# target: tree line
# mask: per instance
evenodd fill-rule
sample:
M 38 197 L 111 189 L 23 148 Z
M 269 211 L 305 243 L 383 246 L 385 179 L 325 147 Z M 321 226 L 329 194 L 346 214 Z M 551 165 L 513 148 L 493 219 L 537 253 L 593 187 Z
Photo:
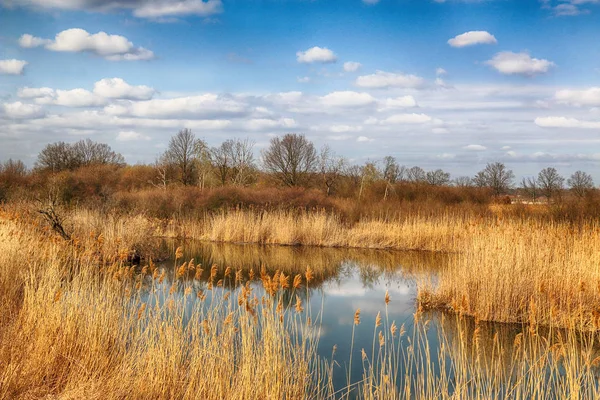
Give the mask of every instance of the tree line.
M 289 187 L 299 187 L 320 186 L 328 195 L 335 194 L 342 179 L 349 181 L 357 189 L 358 197 L 362 197 L 365 189 L 376 182 L 385 186 L 383 197 L 384 201 L 397 184 L 404 183 L 435 186 L 453 186 L 463 188 L 486 188 L 495 196 L 505 195 L 515 188 L 515 177 L 513 171 L 500 162 L 489 163 L 472 177 L 460 176 L 452 179 L 449 173 L 441 169 L 427 171 L 418 166 L 409 167 L 399 164 L 393 156 L 387 156 L 378 161 L 368 161 L 361 165 L 351 164 L 346 158 L 336 155 L 327 144 L 319 149 L 302 134 L 291 133 L 271 139 L 268 147 L 261 152 L 260 162 L 254 157 L 254 142 L 248 139 L 229 139 L 212 148 L 188 129 L 184 129 L 171 137 L 167 149 L 157 159 L 153 165 L 154 174 L 150 180 L 151 185 L 165 189 L 172 183 L 187 186 L 210 187 L 231 185 L 244 187 L 254 184 L 261 173 L 266 174 L 279 185 Z M 82 167 L 94 165 L 109 165 L 120 167 L 125 165 L 124 157 L 111 149 L 109 145 L 85 139 L 72 144 L 61 142 L 47 144 L 38 155 L 34 170 L 46 172 L 72 171 Z M 539 172 L 537 177 L 523 178 L 518 189 L 534 201 L 539 200 L 542 196 L 549 200 L 562 195 L 566 185 L 576 197 L 585 197 L 595 186 L 592 178 L 587 172 L 577 171 L 567 179 L 561 176 L 555 168 L 549 167 Z M 6 185 L 17 182 L 29 172 L 21 161 L 9 160 L 0 165 L 0 182 Z

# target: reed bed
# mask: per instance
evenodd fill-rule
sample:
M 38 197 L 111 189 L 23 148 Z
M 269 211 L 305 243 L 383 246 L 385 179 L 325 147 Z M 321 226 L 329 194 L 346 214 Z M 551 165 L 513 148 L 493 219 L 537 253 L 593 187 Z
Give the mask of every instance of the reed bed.
M 0 295 L 5 304 L 0 315 L 0 399 L 63 398 L 140 398 L 268 399 L 320 397 L 328 386 L 316 355 L 316 327 L 306 324 L 308 314 L 302 310 L 277 309 L 275 296 L 260 300 L 247 286 L 236 296 L 218 296 L 193 281 L 176 280 L 172 285 L 165 285 L 164 272 L 151 265 L 136 271 L 117 258 L 112 264 L 98 263 L 112 256 L 92 257 L 104 244 L 96 238 L 70 242 L 53 239 L 44 233 L 9 218 L 0 220 L 0 243 Z M 185 263 L 184 270 L 193 275 L 192 263 Z M 182 264 L 180 259 L 174 269 L 181 272 Z
M 575 227 L 569 224 L 509 220 L 500 223 L 491 231 L 480 231 L 474 229 L 467 244 L 460 252 L 453 254 L 437 276 L 436 282 L 422 285 L 419 292 L 419 300 L 422 306 L 429 308 L 441 307 L 462 314 L 469 315 L 481 320 L 576 328 L 582 330 L 600 330 L 600 224 L 590 223 Z
M 290 245 L 409 250 L 454 251 L 459 247 L 465 237 L 463 227 L 468 217 L 445 214 L 433 217 L 422 217 L 418 215 L 411 215 L 399 220 L 388 220 L 383 218 L 363 219 L 356 223 L 346 223 L 338 215 L 322 211 L 297 212 L 293 211 L 258 211 L 237 210 L 207 216 L 202 220 L 193 221 L 187 220 L 179 221 L 164 232 L 166 236 L 187 237 L 206 241 Z
M 71 217 L 76 238 L 68 243 L 19 215 L 0 213 L 0 296 L 3 306 L 0 316 L 0 399 L 74 398 L 172 398 L 243 399 L 348 398 L 383 399 L 596 398 L 600 395 L 597 381 L 599 358 L 596 332 L 557 329 L 568 321 L 572 327 L 574 318 L 558 317 L 568 310 L 579 310 L 580 327 L 595 327 L 586 312 L 595 304 L 598 288 L 598 227 L 591 225 L 576 230 L 560 224 L 536 226 L 528 222 L 474 222 L 454 228 L 463 232 L 458 240 L 439 239 L 451 251 L 459 242 L 463 247 L 441 271 L 438 280 L 420 292 L 420 306 L 415 315 L 415 329 L 407 334 L 405 328 L 388 319 L 387 309 L 394 306 L 394 299 L 382 298 L 382 310 L 373 327 L 373 343 L 353 362 L 362 364 L 363 376 L 336 393 L 332 386 L 335 360 L 320 360 L 316 353 L 320 326 L 303 293 L 315 278 L 311 269 L 295 277 L 278 271 L 273 275 L 258 271 L 264 296 L 254 291 L 254 286 L 241 281 L 236 291 L 226 291 L 227 280 L 239 280 L 236 269 L 218 275 L 211 267 L 207 283 L 194 279 L 201 268 L 177 250 L 175 264 L 169 267 L 176 280 L 165 280 L 166 271 L 151 263 L 137 269 L 128 265 L 124 253 L 149 238 L 136 239 L 131 233 L 140 226 L 121 220 L 106 222 L 92 214 Z M 520 333 L 503 333 L 482 321 L 505 315 L 507 319 L 524 322 Z M 436 317 L 422 311 L 427 306 L 448 308 L 454 304 L 455 318 Z M 514 315 L 504 310 L 522 302 L 527 306 Z M 520 286 L 513 290 L 509 284 L 498 287 L 498 277 Z M 157 232 L 153 221 L 146 221 L 148 235 Z M 555 299 L 555 306 L 542 305 L 544 299 Z M 362 323 L 357 310 L 353 325 Z M 472 314 L 478 318 L 464 318 L 460 314 Z M 226 261 L 232 255 L 216 254 Z M 484 276 L 497 270 L 503 274 Z M 544 250 L 541 259 L 535 250 Z M 448 233 L 449 227 L 436 232 Z

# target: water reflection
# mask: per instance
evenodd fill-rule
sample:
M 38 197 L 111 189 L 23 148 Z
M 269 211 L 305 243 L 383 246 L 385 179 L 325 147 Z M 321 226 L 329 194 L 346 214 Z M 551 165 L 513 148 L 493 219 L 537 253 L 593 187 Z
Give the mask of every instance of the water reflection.
M 218 244 L 188 242 L 183 245 L 183 256 L 177 261 L 169 260 L 158 265 L 165 278 L 154 288 L 163 293 L 154 299 L 166 299 L 168 293 L 183 296 L 184 288 L 193 287 L 196 295 L 193 299 L 206 295 L 210 297 L 202 306 L 209 306 L 225 296 L 238 296 L 241 287 L 248 284 L 259 300 L 265 293 L 264 283 L 259 283 L 261 277 L 276 275 L 287 282 L 289 288 L 280 292 L 283 307 L 294 307 L 296 296 L 300 298 L 306 310 L 320 324 L 318 350 L 320 356 L 330 359 L 335 345 L 333 383 L 336 389 L 343 388 L 348 382 L 349 360 L 353 359 L 350 381 L 356 382 L 364 378 L 363 351 L 369 361 L 378 356 L 379 347 L 375 333 L 376 317 L 380 312 L 383 322 L 379 331 L 388 331 L 393 322 L 404 334 L 396 343 L 400 361 L 392 373 L 398 386 L 411 385 L 414 394 L 419 391 L 435 396 L 435 389 L 450 395 L 457 390 L 465 390 L 478 398 L 478 388 L 490 388 L 486 398 L 505 398 L 507 389 L 516 383 L 539 387 L 541 382 L 555 395 L 564 395 L 564 376 L 587 364 L 589 373 L 578 381 L 585 387 L 579 391 L 587 395 L 596 394 L 598 387 L 597 379 L 600 353 L 593 338 L 575 337 L 567 332 L 556 330 L 532 330 L 522 326 L 487 323 L 433 312 L 422 314 L 415 307 L 416 281 L 433 279 L 436 273 L 448 261 L 444 254 L 351 249 Z M 176 278 L 182 263 L 191 261 L 195 266 Z M 163 251 L 175 255 L 176 242 L 165 242 Z M 294 289 L 292 283 L 297 273 L 303 276 L 302 287 Z M 354 314 L 357 309 L 361 309 L 361 324 L 354 326 Z M 309 267 L 314 278 L 306 285 L 305 274 Z M 527 388 L 520 388 L 521 398 L 528 398 Z M 391 298 L 390 304 L 385 305 L 386 292 Z M 442 381 L 433 386 L 431 380 Z M 191 311 L 191 302 L 185 306 Z

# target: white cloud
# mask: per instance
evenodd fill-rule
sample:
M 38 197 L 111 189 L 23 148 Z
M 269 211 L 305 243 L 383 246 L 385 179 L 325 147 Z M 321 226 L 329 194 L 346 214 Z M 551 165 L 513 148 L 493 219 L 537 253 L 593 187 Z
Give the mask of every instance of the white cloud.
M 580 10 L 576 5 L 572 4 L 559 4 L 553 8 L 554 14 L 558 16 L 575 16 L 589 12 L 589 11 L 585 10 L 585 11 Z
M 428 115 L 424 114 L 410 113 L 405 113 L 403 114 L 396 114 L 389 117 L 381 121 L 380 120 L 380 124 L 387 125 L 410 124 L 421 124 L 432 121 L 432 118 Z
M 374 141 L 374 139 L 364 136 L 360 136 L 355 140 L 358 142 L 370 142 Z
M 373 5 L 378 4 L 380 0 L 362 0 L 363 2 L 364 3 L 369 5 Z
M 39 105 L 22 103 L 23 102 L 14 102 L 12 103 L 4 103 L 1 108 L 2 108 L 3 112 L 2 114 L 9 118 L 14 119 L 29 119 L 42 118 L 45 114 L 44 110 Z
M 442 76 L 447 74 L 447 72 L 444 68 L 438 67 L 436 70 L 436 76 Z
M 209 0 L 205 1 L 201 0 L 159 0 L 161 1 L 144 2 L 134 9 L 134 15 L 143 18 L 156 18 L 170 16 L 170 17 L 177 16 L 191 15 L 206 16 L 217 14 L 222 12 L 222 4 L 221 0 Z
M 462 147 L 466 150 L 473 151 L 485 151 L 487 148 L 484 146 L 476 144 L 473 144 Z
M 120 78 L 106 78 L 98 81 L 94 84 L 94 93 L 105 98 L 136 100 L 149 100 L 154 95 L 155 91 L 153 88 L 143 85 L 137 86 L 132 86 Z
M 328 94 L 320 98 L 320 102 L 325 106 L 338 107 L 358 107 L 365 106 L 371 104 L 375 102 L 375 100 L 370 94 L 362 92 L 346 91 L 336 91 Z
M 432 131 L 432 133 L 437 134 L 445 134 L 449 133 L 449 130 L 445 128 L 433 128 Z
M 24 34 L 19 38 L 18 42 L 21 47 L 26 48 L 33 48 L 48 45 L 52 43 L 52 41 L 53 40 L 36 37 L 30 34 Z
M 222 0 L 113 0 L 109 1 L 95 0 L 0 0 L 0 4 L 5 4 L 9 6 L 24 6 L 36 9 L 42 8 L 47 9 L 83 10 L 92 11 L 107 11 L 123 9 L 132 10 L 133 15 L 142 18 L 150 18 L 171 17 L 189 15 L 195 15 L 206 17 L 223 12 Z
M 356 62 L 348 61 L 343 64 L 343 67 L 344 71 L 349 72 L 355 72 L 361 68 L 362 64 L 358 62 Z
M 99 96 L 85 89 L 78 88 L 71 90 L 56 90 L 56 98 L 53 103 L 53 104 L 70 107 L 92 107 L 106 105 L 106 100 Z
M 404 96 L 395 98 L 386 98 L 381 104 L 381 108 L 377 111 L 385 111 L 390 109 L 403 108 L 409 108 L 416 107 L 417 103 L 413 96 L 408 95 Z
M 554 97 L 558 102 L 570 104 L 580 106 L 600 106 L 600 87 L 590 87 L 592 88 L 581 90 L 560 90 L 556 92 Z
M 469 46 L 480 44 L 496 44 L 497 42 L 496 38 L 493 35 L 486 31 L 470 31 L 459 35 L 447 41 L 450 46 L 459 48 Z
M 201 95 L 180 97 L 169 99 L 155 99 L 135 102 L 128 104 L 126 114 L 138 117 L 159 118 L 166 118 L 170 119 L 183 118 L 201 119 L 209 117 L 213 118 L 217 116 L 227 115 L 244 114 L 248 112 L 247 105 L 228 96 L 222 96 L 210 93 Z M 118 110 L 122 112 L 123 108 Z
M 486 61 L 485 63 L 491 66 L 499 72 L 503 74 L 516 74 L 528 76 L 535 76 L 535 75 L 548 72 L 555 64 L 549 60 L 533 58 L 526 52 L 516 53 L 508 51 L 498 53 L 490 60 Z
M 59 52 L 90 52 L 112 61 L 119 61 L 124 60 L 128 61 L 143 60 L 148 60 L 154 58 L 153 52 L 142 47 L 136 47 L 124 36 L 108 34 L 102 31 L 95 34 L 91 34 L 85 30 L 77 28 L 72 28 L 60 32 L 56 35 L 54 40 L 45 39 L 34 37 L 28 34 L 21 36 L 19 42 L 22 47 L 36 47 L 43 46 L 49 50 Z
M 117 136 L 116 139 L 118 141 L 147 141 L 152 139 L 148 136 L 135 131 L 120 131 Z
M 6 59 L 4 60 L 0 60 L 0 74 L 16 75 L 20 75 L 23 73 L 25 66 L 29 63 L 26 61 L 14 59 Z
M 311 78 L 307 76 L 303 77 L 298 77 L 297 80 L 299 83 L 307 83 L 311 81 Z
M 392 73 L 379 70 L 374 74 L 359 76 L 356 80 L 355 84 L 360 87 L 371 88 L 387 88 L 391 87 L 412 88 L 416 88 L 421 87 L 424 83 L 424 79 L 415 75 L 407 75 L 400 73 Z
M 47 105 L 57 105 L 69 107 L 93 107 L 102 106 L 107 103 L 106 99 L 87 90 L 80 88 L 69 90 L 55 90 L 46 87 L 42 88 L 30 88 L 26 87 L 19 90 L 18 95 L 23 98 L 34 98 L 36 103 Z
M 341 125 L 333 125 L 328 128 L 329 131 L 336 133 L 357 132 L 359 132 L 363 130 L 362 126 Z
M 500 149 L 505 150 L 510 150 L 511 148 L 511 146 L 504 146 Z
M 245 129 L 253 131 L 259 131 L 267 129 L 282 128 L 293 128 L 297 126 L 297 124 L 295 120 L 291 118 L 282 118 L 277 120 L 271 119 L 259 118 L 261 119 L 251 119 L 243 123 Z
M 548 128 L 570 128 L 593 129 L 600 129 L 600 121 L 589 121 L 581 120 L 574 118 L 563 117 L 553 116 L 547 117 L 539 117 L 534 120 L 535 124 L 541 127 Z
M 331 50 L 327 48 L 323 48 L 316 46 L 304 51 L 298 51 L 296 54 L 298 63 L 333 63 L 337 61 L 337 56 Z
M 511 150 L 512 151 L 507 151 L 506 154 L 507 156 L 512 157 L 517 157 L 517 153 L 516 152 Z
M 24 87 L 18 89 L 17 93 L 18 97 L 27 99 L 34 98 L 53 96 L 54 94 L 54 89 L 48 87 L 36 88 Z

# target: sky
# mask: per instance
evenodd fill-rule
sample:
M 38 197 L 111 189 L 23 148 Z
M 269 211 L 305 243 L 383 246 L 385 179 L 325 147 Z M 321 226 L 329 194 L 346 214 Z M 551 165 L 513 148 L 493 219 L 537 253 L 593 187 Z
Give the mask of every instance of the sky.
M 0 0 L 0 162 L 12 157 L 33 166 L 40 150 L 48 143 L 86 139 L 107 143 L 130 163 L 152 163 L 165 149 L 171 136 L 186 127 L 213 147 L 230 138 L 253 139 L 257 158 L 272 137 L 290 132 L 303 133 L 319 147 L 328 144 L 335 153 L 360 164 L 394 155 L 400 164 L 428 169 L 441 168 L 455 175 L 472 175 L 491 161 L 505 162 L 519 177 L 532 175 L 550 165 L 566 176 L 578 169 L 586 171 L 600 182 L 600 0 L 137 0 Z

